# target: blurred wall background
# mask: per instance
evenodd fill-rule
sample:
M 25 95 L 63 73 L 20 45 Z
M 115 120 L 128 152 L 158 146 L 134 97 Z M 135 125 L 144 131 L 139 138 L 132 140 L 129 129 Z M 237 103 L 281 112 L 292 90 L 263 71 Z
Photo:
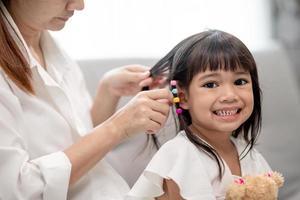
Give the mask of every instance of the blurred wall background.
M 228 0 L 224 1 L 214 0 L 154 0 L 150 1 L 146 0 L 111 0 L 107 1 L 101 0 L 85 0 L 85 10 L 80 12 L 76 12 L 74 17 L 70 20 L 62 31 L 58 32 L 53 32 L 54 37 L 58 40 L 66 51 L 76 60 L 93 59 L 122 58 L 158 58 L 163 55 L 177 43 L 184 38 L 195 33 L 208 29 L 218 29 L 226 31 L 233 34 L 239 38 L 253 51 L 261 50 L 269 48 L 273 46 L 280 45 L 285 48 L 292 64 L 298 80 L 298 84 L 300 87 L 300 0 Z
M 220 29 L 233 34 L 240 38 L 249 48 L 253 50 L 265 48 L 273 43 L 272 33 L 271 12 L 270 0 L 228 0 L 224 1 L 216 0 L 136 0 L 85 0 L 85 10 L 81 12 L 77 12 L 62 31 L 54 34 L 71 56 L 77 59 L 122 58 L 142 57 L 147 58 L 157 58 L 163 55 L 176 44 L 181 40 L 191 35 L 206 29 Z
M 272 9 L 272 32 L 274 37 L 277 41 L 281 43 L 286 50 L 289 57 L 295 73 L 297 74 L 298 85 L 300 86 L 300 0 L 273 0 L 269 3 Z

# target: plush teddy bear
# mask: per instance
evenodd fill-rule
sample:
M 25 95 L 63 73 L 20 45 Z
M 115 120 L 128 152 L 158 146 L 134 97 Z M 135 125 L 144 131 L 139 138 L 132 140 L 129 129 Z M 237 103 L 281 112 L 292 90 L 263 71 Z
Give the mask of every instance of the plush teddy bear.
M 234 180 L 234 182 L 230 185 L 226 194 L 226 200 L 276 200 L 278 197 L 278 188 L 282 187 L 283 185 L 284 180 L 283 175 L 277 172 L 268 172 L 268 173 L 255 176 L 247 176 L 239 178 Z

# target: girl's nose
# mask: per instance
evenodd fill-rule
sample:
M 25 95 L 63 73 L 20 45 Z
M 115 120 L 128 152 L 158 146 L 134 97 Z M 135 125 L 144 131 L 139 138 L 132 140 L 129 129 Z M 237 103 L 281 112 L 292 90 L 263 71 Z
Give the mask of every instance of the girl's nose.
M 70 0 L 67 5 L 67 10 L 71 11 L 78 10 L 83 10 L 84 8 L 84 0 Z
M 220 102 L 229 103 L 237 101 L 238 97 L 238 96 L 233 85 L 232 86 L 230 85 L 226 85 L 228 86 L 224 86 L 221 90 Z

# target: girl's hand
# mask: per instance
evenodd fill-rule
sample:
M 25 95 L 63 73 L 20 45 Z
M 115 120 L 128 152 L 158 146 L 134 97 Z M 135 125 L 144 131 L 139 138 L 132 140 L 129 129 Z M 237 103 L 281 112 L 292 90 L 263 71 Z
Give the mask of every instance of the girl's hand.
M 112 70 L 105 73 L 101 81 L 100 82 L 100 88 L 101 86 L 105 87 L 109 94 L 110 94 L 116 97 L 127 96 L 131 96 L 136 94 L 140 91 L 142 87 L 147 85 L 151 85 L 153 81 L 152 78 L 149 78 L 150 73 L 149 71 L 149 67 L 144 66 L 140 65 L 128 65 L 126 66 L 120 67 Z
M 144 91 L 137 94 L 131 101 L 112 116 L 106 123 L 108 123 L 113 126 L 111 126 L 121 138 L 125 138 L 135 134 L 148 131 L 153 132 L 157 132 L 165 123 L 168 117 L 169 112 L 170 108 L 170 103 L 172 100 L 172 95 L 168 89 L 155 89 L 157 90 Z

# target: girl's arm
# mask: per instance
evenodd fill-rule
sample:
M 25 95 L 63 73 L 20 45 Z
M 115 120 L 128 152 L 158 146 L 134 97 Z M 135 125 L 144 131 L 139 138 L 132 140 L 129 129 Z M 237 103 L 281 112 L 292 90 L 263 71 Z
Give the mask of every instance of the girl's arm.
M 183 200 L 183 198 L 181 197 L 179 188 L 177 184 L 172 180 L 164 179 L 163 188 L 165 192 L 162 196 L 156 198 L 156 200 Z

